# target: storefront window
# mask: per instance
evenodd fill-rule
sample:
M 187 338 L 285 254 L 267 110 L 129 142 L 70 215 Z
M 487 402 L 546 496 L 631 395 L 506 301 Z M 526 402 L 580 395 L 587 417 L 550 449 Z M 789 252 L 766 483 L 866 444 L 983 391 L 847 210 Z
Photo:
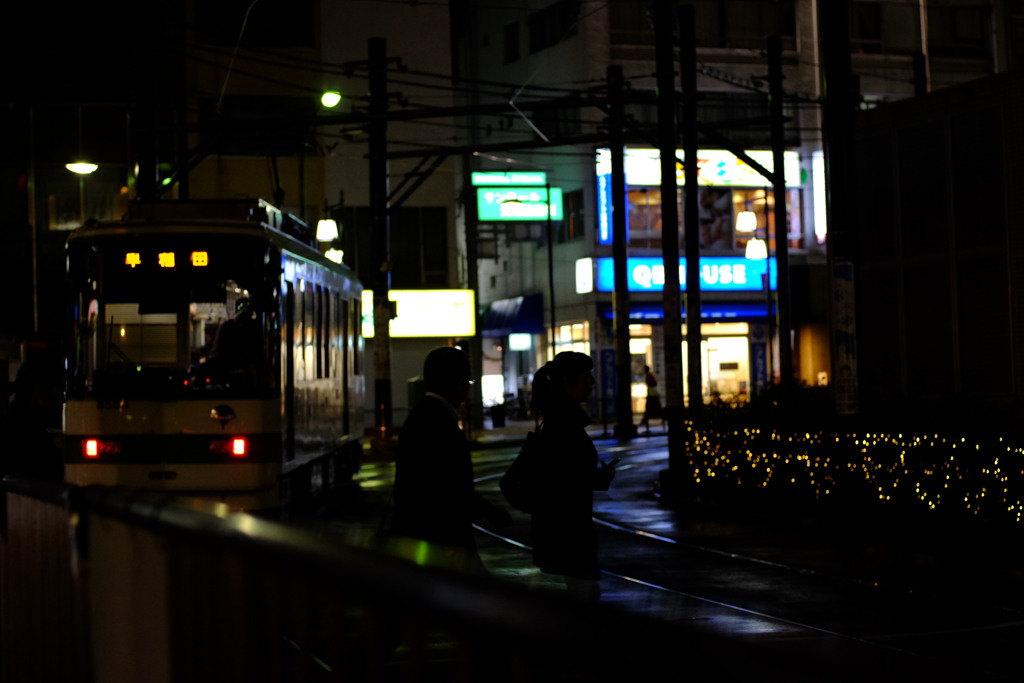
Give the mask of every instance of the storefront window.
M 748 239 L 755 238 L 766 239 L 766 228 L 770 233 L 768 237 L 769 252 L 775 253 L 777 235 L 775 223 L 774 191 L 764 188 L 754 189 L 733 189 L 732 194 L 732 213 L 731 226 L 735 251 L 744 252 Z M 802 223 L 802 197 L 800 189 L 791 189 L 786 191 L 789 247 L 799 249 L 805 246 Z M 750 217 L 749 223 L 745 218 Z
M 562 325 L 557 328 L 554 352 L 555 354 L 565 351 L 574 351 L 590 355 L 591 350 L 590 337 L 589 322 L 585 321 L 584 322 Z

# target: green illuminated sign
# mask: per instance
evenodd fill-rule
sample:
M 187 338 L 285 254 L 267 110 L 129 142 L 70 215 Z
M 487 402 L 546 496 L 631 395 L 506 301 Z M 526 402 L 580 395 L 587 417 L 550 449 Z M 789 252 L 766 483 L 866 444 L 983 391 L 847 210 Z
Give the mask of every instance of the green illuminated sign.
M 547 182 L 546 172 L 472 172 L 471 177 L 472 186 L 545 186 Z
M 563 220 L 563 197 L 561 188 L 551 188 L 550 206 L 548 198 L 548 188 L 542 187 L 522 188 L 492 187 L 479 187 L 477 191 L 478 221 L 530 221 L 547 220 L 549 211 L 551 220 Z

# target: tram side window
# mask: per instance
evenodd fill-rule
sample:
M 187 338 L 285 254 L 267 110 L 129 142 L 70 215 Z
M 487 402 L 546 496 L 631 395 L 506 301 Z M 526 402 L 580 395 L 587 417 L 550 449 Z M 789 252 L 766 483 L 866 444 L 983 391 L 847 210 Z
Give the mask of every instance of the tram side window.
M 317 289 L 318 322 L 317 331 L 317 358 L 318 378 L 330 377 L 329 360 L 330 328 L 329 291 L 318 284 Z
M 347 303 L 337 291 L 333 296 L 334 306 L 334 320 L 335 328 L 334 332 L 335 340 L 333 357 L 334 361 L 334 371 L 338 377 L 347 377 L 348 336 L 347 332 L 348 320 L 348 310 Z
M 362 343 L 362 335 L 358 333 L 362 328 L 362 310 L 360 298 L 356 297 L 351 301 L 352 313 L 350 328 L 352 332 L 353 346 L 352 375 L 358 375 L 362 374 L 362 362 L 361 353 L 363 348 Z
M 315 334 L 315 293 L 312 285 L 308 284 L 304 292 L 304 313 L 303 317 L 304 331 L 303 341 L 304 345 L 303 357 L 305 370 L 304 379 L 309 380 L 315 379 L 316 373 L 316 366 L 314 340 Z

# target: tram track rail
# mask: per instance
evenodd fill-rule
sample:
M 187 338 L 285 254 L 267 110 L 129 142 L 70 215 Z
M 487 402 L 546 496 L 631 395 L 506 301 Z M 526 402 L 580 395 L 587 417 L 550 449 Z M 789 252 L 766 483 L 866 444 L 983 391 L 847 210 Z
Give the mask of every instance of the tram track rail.
M 794 618 L 785 612 L 793 606 L 780 603 L 781 610 L 763 609 L 772 602 L 741 592 L 738 599 L 722 598 L 728 591 L 717 585 L 713 591 L 684 588 L 654 577 L 665 574 L 656 568 L 650 573 L 627 561 L 628 570 L 604 568 L 605 577 L 676 598 L 696 601 L 719 608 L 784 625 L 826 638 L 837 638 L 909 657 L 941 658 L 941 648 L 936 644 L 949 640 L 991 637 L 1011 638 L 1024 631 L 1024 612 L 1018 607 L 1005 604 L 962 604 L 951 609 L 962 609 L 971 616 L 960 626 L 942 620 L 921 624 L 924 628 L 905 627 L 915 622 L 902 615 L 889 620 L 880 619 L 876 629 L 865 628 L 864 617 L 854 608 L 849 628 L 842 628 L 843 617 L 829 618 L 840 627 L 813 619 Z M 944 606 L 963 599 L 915 585 L 904 585 L 879 580 L 877 576 L 844 574 L 678 538 L 601 514 L 595 508 L 594 523 L 605 534 L 628 537 L 632 542 L 662 547 L 697 555 L 747 567 L 742 571 L 754 576 L 766 572 L 774 577 L 784 573 L 792 578 L 780 581 L 797 586 L 801 584 L 834 586 L 836 591 L 873 594 L 869 601 L 884 604 L 892 603 L 895 612 L 912 610 L 914 605 L 924 605 L 923 611 L 941 612 Z M 645 447 L 613 449 L 629 453 L 619 466 L 620 472 L 664 467 L 664 459 L 649 459 L 649 455 L 656 451 L 664 452 L 664 444 Z M 530 546 L 521 538 L 479 527 L 480 532 L 527 553 Z M 482 490 L 500 496 L 492 487 L 503 473 L 486 471 L 477 480 Z M 998 680 L 1024 680 L 1024 673 L 1009 672 L 990 668 L 985 672 Z M 601 449 L 602 458 L 610 456 L 612 449 Z M 630 556 L 620 548 L 616 554 Z
M 596 525 L 613 531 L 663 544 L 680 547 L 741 562 L 770 567 L 800 575 L 819 578 L 825 580 L 852 584 L 863 588 L 937 600 L 949 600 L 948 596 L 918 588 L 886 582 L 870 577 L 859 577 L 837 574 L 812 567 L 779 561 L 683 540 L 624 523 L 595 514 L 592 518 Z M 602 449 L 602 455 L 628 452 L 638 456 L 665 450 L 664 444 L 635 448 L 619 446 Z M 647 460 L 639 462 L 624 461 L 618 465 L 618 470 L 647 469 L 665 465 L 662 461 Z M 987 605 L 989 609 L 1024 618 L 1024 608 L 1006 605 Z M 477 477 L 475 481 L 479 484 L 498 480 L 503 475 L 502 471 Z M 494 535 L 492 531 L 477 525 L 478 530 Z M 506 539 L 508 543 L 517 544 L 513 539 Z
M 800 632 L 817 639 L 835 639 L 895 656 L 927 659 L 933 664 L 944 659 L 944 643 L 991 638 L 1012 639 L 1024 634 L 1024 621 L 1021 608 L 1007 605 L 956 605 L 950 608 L 967 614 L 961 622 L 956 617 L 928 619 L 958 599 L 926 587 L 886 582 L 870 574 L 854 575 L 786 561 L 783 556 L 767 557 L 678 537 L 608 514 L 609 504 L 598 502 L 593 520 L 602 535 L 601 548 L 613 542 L 621 545 L 613 554 L 615 566 L 606 566 L 602 573 L 613 586 L 632 586 L 631 593 L 649 592 L 648 603 L 689 601 L 745 619 L 776 624 L 782 632 Z M 653 440 L 649 443 L 597 444 L 602 458 L 624 455 L 619 475 L 632 476 L 665 467 L 665 440 Z M 648 572 L 642 563 L 661 552 L 672 558 L 684 557 L 679 569 L 690 571 L 693 565 L 725 566 L 749 583 L 732 592 L 725 579 L 704 586 L 690 577 L 674 578 L 670 568 L 652 566 Z M 500 504 L 502 499 L 497 483 L 518 449 L 511 446 L 487 450 L 475 458 L 477 490 Z M 504 531 L 477 526 L 480 533 L 517 556 L 518 566 L 530 566 L 527 517 L 517 514 L 512 525 Z M 843 594 L 847 601 L 833 610 L 826 597 L 819 608 L 802 612 L 787 600 L 800 592 L 805 585 L 825 596 Z M 1002 660 L 991 667 L 979 664 L 988 680 L 1024 681 L 1024 669 Z M 626 511 L 635 503 L 653 509 L 659 506 L 653 485 L 656 476 L 652 473 L 650 498 L 617 501 Z M 777 601 L 772 592 L 779 585 L 785 586 L 786 595 Z M 379 476 L 385 480 L 392 472 L 384 467 Z M 849 596 L 865 596 L 863 606 Z M 893 615 L 883 613 L 891 604 Z M 386 481 L 375 484 L 386 489 Z

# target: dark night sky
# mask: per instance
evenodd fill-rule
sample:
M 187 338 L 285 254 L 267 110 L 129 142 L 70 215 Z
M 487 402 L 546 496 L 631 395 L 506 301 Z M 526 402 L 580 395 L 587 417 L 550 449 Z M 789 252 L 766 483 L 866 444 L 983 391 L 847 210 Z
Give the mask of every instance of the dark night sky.
M 149 2 L 130 3 L 105 0 L 95 3 L 50 4 L 29 0 L 11 8 L 13 30 L 6 31 L 5 40 L 0 42 L 6 60 L 7 100 L 92 101 L 123 99 L 126 87 L 152 58 L 147 52 L 151 42 L 145 39 L 147 27 L 154 26 L 141 15 Z

